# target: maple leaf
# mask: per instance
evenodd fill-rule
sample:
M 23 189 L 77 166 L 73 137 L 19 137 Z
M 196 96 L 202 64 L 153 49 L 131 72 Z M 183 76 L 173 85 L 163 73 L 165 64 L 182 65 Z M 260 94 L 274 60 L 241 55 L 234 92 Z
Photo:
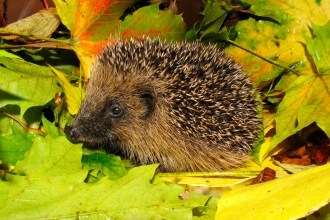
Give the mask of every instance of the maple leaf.
M 86 73 L 90 68 L 91 64 L 94 59 L 94 54 L 100 53 L 102 46 L 106 44 L 110 35 L 114 35 L 119 32 L 119 19 L 126 8 L 134 4 L 137 1 L 128 1 L 120 0 L 116 1 L 110 0 L 101 0 L 97 1 L 87 0 L 75 0 L 69 1 L 55 0 L 54 2 L 62 22 L 71 32 L 71 44 L 73 48 L 80 60 L 83 68 Z
M 235 42 L 240 46 L 254 52 L 253 54 L 236 46 L 229 47 L 227 51 L 236 61 L 242 63 L 246 71 L 251 77 L 255 85 L 258 86 L 260 82 L 272 80 L 284 71 L 283 67 L 292 68 L 300 74 L 308 74 L 315 71 L 313 64 L 309 62 L 309 58 L 306 54 L 304 44 L 305 40 L 304 36 L 311 36 L 309 29 L 311 22 L 320 25 L 324 25 L 330 18 L 330 14 L 326 13 L 330 8 L 330 1 L 315 2 L 299 1 L 289 1 L 247 0 L 246 2 L 251 5 L 250 10 L 259 16 L 266 16 L 268 20 L 256 20 L 251 18 L 247 20 L 239 22 L 235 28 L 238 33 Z M 275 65 L 270 62 L 275 62 L 281 65 Z M 270 17 L 274 18 L 273 21 Z
M 84 71 L 85 80 L 89 78 L 89 70 L 95 58 L 95 54 L 99 54 L 104 46 L 112 40 L 117 40 L 122 37 L 134 37 L 153 36 L 157 37 L 173 39 L 184 39 L 185 26 L 181 15 L 174 15 L 169 11 L 160 11 L 157 5 L 153 5 L 139 9 L 131 15 L 127 15 L 122 22 L 120 19 L 126 9 L 138 1 L 136 0 L 129 1 L 125 0 L 101 0 L 97 1 L 91 0 L 74 0 L 70 1 L 54 0 L 57 9 L 60 17 L 63 23 L 71 32 L 71 45 L 79 58 Z
M 305 37 L 307 49 L 312 57 L 317 70 L 308 74 L 300 76 L 292 82 L 279 106 L 275 117 L 277 134 L 274 137 L 270 147 L 269 151 L 286 138 L 291 135 L 314 122 L 330 137 L 330 129 L 329 125 L 330 121 L 330 107 L 328 103 L 330 103 L 330 67 L 328 62 L 330 54 L 330 21 L 322 27 L 312 24 L 312 28 L 315 38 Z
M 7 174 L 5 181 L 0 181 L 0 219 L 31 219 L 52 218 L 56 219 L 63 218 L 73 218 L 77 217 L 103 219 L 192 219 L 192 208 L 204 205 L 210 196 L 193 195 L 188 199 L 183 200 L 178 197 L 185 190 L 179 186 L 172 184 L 168 185 L 163 182 L 156 184 L 150 183 L 157 165 L 143 166 L 130 170 L 128 175 L 116 180 L 110 180 L 105 178 L 93 183 L 84 183 L 88 170 L 81 169 L 81 158 L 82 154 L 81 145 L 72 144 L 63 136 L 53 138 L 50 134 L 45 137 L 37 137 L 33 139 L 33 144 L 30 150 L 26 152 L 26 156 L 24 160 L 18 162 L 15 170 L 18 175 Z

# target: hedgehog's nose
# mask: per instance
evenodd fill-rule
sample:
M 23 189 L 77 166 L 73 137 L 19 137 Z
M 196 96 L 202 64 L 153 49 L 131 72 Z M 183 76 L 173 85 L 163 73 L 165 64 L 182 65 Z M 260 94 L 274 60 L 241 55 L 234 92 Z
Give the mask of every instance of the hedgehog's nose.
M 68 126 L 70 127 L 66 127 L 65 130 L 66 136 L 70 141 L 74 143 L 78 143 L 80 141 L 81 133 L 79 130 L 79 128 L 72 127 Z

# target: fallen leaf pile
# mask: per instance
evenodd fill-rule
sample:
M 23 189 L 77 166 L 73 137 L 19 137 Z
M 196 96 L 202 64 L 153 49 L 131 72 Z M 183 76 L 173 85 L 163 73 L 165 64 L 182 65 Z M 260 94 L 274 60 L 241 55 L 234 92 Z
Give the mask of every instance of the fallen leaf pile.
M 329 158 L 330 154 L 330 142 L 328 138 L 323 131 L 319 130 L 314 132 L 308 136 L 305 144 L 297 149 L 288 149 L 284 148 L 276 155 L 274 155 L 274 158 L 284 164 L 308 165 L 314 164 L 319 165 L 326 164 Z

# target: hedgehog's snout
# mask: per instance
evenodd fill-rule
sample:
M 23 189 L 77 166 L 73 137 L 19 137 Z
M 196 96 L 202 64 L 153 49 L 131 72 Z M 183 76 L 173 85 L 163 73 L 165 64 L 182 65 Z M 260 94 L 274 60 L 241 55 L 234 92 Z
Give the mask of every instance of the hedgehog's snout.
M 82 134 L 81 129 L 82 131 L 81 127 L 77 127 L 69 126 L 65 128 L 65 132 L 66 136 L 72 143 L 76 143 L 81 142 Z

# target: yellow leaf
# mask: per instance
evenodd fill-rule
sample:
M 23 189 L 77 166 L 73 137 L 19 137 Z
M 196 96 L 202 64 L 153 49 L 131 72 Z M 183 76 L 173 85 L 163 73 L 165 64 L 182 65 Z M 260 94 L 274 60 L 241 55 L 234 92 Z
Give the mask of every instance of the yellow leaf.
M 89 52 L 88 50 L 84 49 L 84 46 L 92 47 L 90 46 L 93 45 L 93 42 L 80 42 L 80 44 L 73 47 L 73 49 L 79 58 L 81 66 L 83 70 L 84 75 L 84 79 L 89 79 L 90 75 L 89 76 L 91 68 L 96 59 L 96 55 Z
M 278 179 L 273 180 L 265 183 L 248 186 L 231 191 L 223 195 L 219 201 L 215 219 L 221 219 L 232 220 L 242 219 L 246 220 L 251 219 L 297 219 L 305 216 L 325 205 L 330 201 L 330 191 L 327 183 L 330 182 L 330 164 L 322 166 Z
M 326 73 L 322 75 L 306 75 L 298 77 L 291 85 L 281 103 L 276 114 L 276 121 L 277 131 L 281 131 L 279 134 L 275 135 L 271 144 L 269 151 L 273 149 L 276 145 L 282 141 L 287 137 L 291 135 L 314 122 L 327 134 L 330 135 L 330 119 L 329 115 L 330 109 L 329 103 L 330 103 L 329 87 L 330 79 L 330 74 Z
M 54 68 L 50 66 L 50 67 L 53 71 L 59 78 L 61 81 L 61 85 L 64 90 L 66 94 L 67 100 L 66 98 L 66 103 L 68 111 L 73 115 L 77 114 L 81 104 L 82 100 L 82 90 L 71 85 L 70 83 L 62 73 Z
M 264 135 L 266 135 L 271 129 L 275 128 L 275 113 L 270 113 L 270 111 L 265 109 L 264 110 L 262 116 L 263 114 L 263 119 Z
M 259 0 L 249 0 L 246 2 L 252 5 L 251 10 L 255 12 L 258 16 L 267 16 L 272 15 L 279 24 L 274 21 L 267 21 L 251 19 L 239 22 L 235 28 L 238 32 L 238 36 L 235 41 L 240 46 L 249 50 L 262 57 L 282 65 L 282 66 L 294 68 L 300 74 L 308 74 L 312 72 L 316 72 L 315 67 L 310 61 L 306 54 L 304 43 L 305 43 L 305 36 L 311 36 L 310 29 L 311 22 L 318 25 L 324 25 L 330 18 L 330 13 L 326 13 L 330 8 L 330 2 L 328 1 L 300 1 L 279 1 Z M 256 86 L 263 81 L 268 81 L 278 76 L 283 71 L 282 67 L 275 65 L 240 48 L 235 46 L 230 46 L 227 51 L 236 61 L 242 63 L 244 67 L 249 74 Z
M 182 185 L 196 186 L 215 187 L 226 187 L 235 185 L 249 180 L 256 177 L 258 173 L 252 173 L 250 176 L 244 175 L 239 176 L 235 177 L 236 176 L 229 177 L 231 176 L 206 177 L 208 176 L 202 177 L 194 177 L 186 176 L 188 177 L 182 176 L 166 176 L 158 175 L 164 180 Z

